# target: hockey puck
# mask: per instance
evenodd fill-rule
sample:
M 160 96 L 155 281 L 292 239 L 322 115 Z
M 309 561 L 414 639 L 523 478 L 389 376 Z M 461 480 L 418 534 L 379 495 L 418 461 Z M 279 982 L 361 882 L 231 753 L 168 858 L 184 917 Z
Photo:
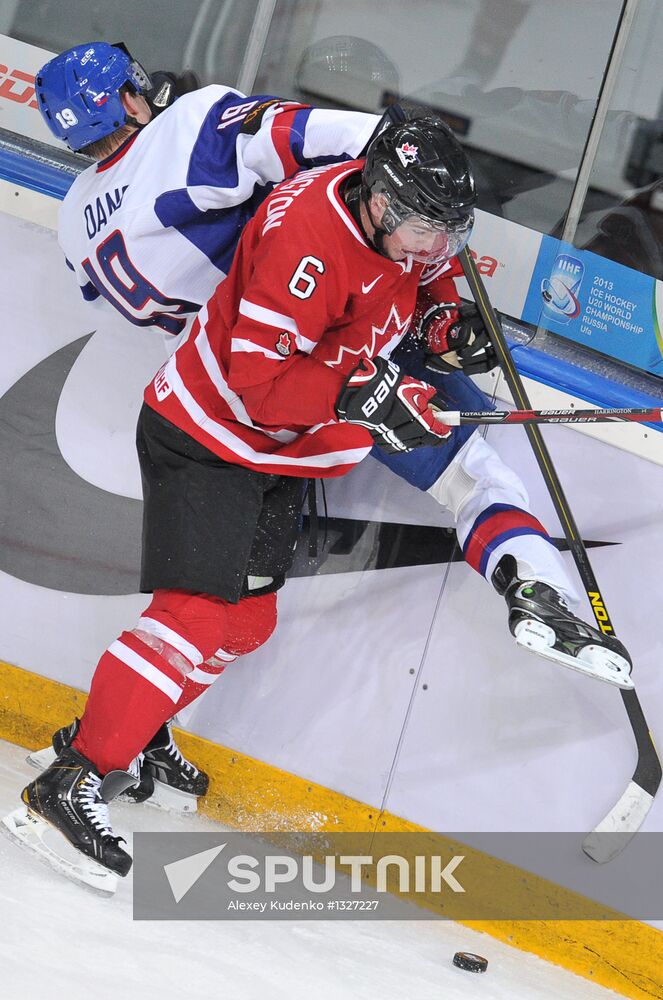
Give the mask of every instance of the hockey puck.
M 486 971 L 488 963 L 486 958 L 476 954 L 463 952 L 456 952 L 453 958 L 453 964 L 462 970 L 478 973 L 482 973 Z

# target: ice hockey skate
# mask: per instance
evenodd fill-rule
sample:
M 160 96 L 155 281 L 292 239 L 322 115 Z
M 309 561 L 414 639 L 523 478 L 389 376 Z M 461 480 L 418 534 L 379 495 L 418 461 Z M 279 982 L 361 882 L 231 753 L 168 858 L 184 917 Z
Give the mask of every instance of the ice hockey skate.
M 122 838 L 114 834 L 110 822 L 108 803 L 137 780 L 137 773 L 115 770 L 102 778 L 92 763 L 71 747 L 65 747 L 49 768 L 23 789 L 21 796 L 24 804 L 1 821 L 3 830 L 59 873 L 104 895 L 112 895 L 116 890 L 119 878 L 128 875 L 133 859 L 121 846 Z
M 197 798 L 206 794 L 209 784 L 208 775 L 197 768 L 183 756 L 172 735 L 172 722 L 163 725 L 152 739 L 141 756 L 140 765 L 140 782 L 134 787 L 130 787 L 120 796 L 120 801 L 146 802 L 155 807 L 178 813 L 197 813 Z M 78 730 L 80 720 L 76 719 L 73 723 L 60 729 L 53 735 L 52 746 L 30 753 L 26 759 L 29 764 L 41 770 L 50 766 L 60 752 L 71 744 Z
M 198 798 L 206 795 L 209 785 L 209 777 L 183 756 L 172 735 L 172 723 L 168 722 L 161 727 L 144 750 L 141 774 L 152 778 L 154 785 L 154 795 L 148 800 L 164 809 L 185 813 L 196 812 Z
M 628 652 L 620 641 L 613 636 L 608 636 L 584 622 L 571 612 L 561 595 L 552 587 L 539 581 L 519 578 L 516 560 L 512 555 L 504 555 L 492 575 L 492 582 L 498 593 L 505 597 L 509 612 L 509 628 L 519 645 L 543 657 L 591 677 L 628 690 L 635 688 L 630 675 L 632 665 Z

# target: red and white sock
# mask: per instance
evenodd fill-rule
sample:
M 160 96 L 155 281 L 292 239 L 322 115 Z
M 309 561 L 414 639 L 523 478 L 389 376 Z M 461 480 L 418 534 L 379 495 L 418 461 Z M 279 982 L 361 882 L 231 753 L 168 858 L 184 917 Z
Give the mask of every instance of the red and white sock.
M 214 656 L 195 668 L 186 676 L 180 699 L 177 704 L 176 712 L 181 711 L 197 698 L 206 692 L 209 688 L 220 676 L 229 664 L 237 659 L 237 655 L 228 653 L 219 648 Z
M 217 597 L 174 590 L 157 591 L 134 632 L 124 632 L 102 656 L 94 675 L 86 708 L 73 747 L 94 763 L 102 775 L 113 769 L 125 770 L 165 722 L 205 691 L 233 659 L 260 646 L 271 635 L 276 623 L 276 594 L 241 600 L 237 605 L 231 605 Z
M 124 632 L 101 657 L 93 678 L 89 697 L 73 747 L 94 763 L 102 775 L 113 769 L 126 770 L 133 759 L 140 753 L 162 724 L 174 715 L 185 684 L 185 675 L 131 632 Z

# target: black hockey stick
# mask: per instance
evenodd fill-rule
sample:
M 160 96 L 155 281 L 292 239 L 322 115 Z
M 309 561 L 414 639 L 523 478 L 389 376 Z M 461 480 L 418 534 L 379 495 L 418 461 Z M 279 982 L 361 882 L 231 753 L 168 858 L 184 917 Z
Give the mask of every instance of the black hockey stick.
M 501 424 L 517 425 L 549 423 L 568 424 L 578 423 L 641 422 L 659 423 L 663 421 L 662 408 L 618 408 L 616 409 L 560 409 L 500 411 L 496 410 L 476 411 L 457 411 L 443 410 L 441 418 L 446 423 L 453 426 L 473 424 L 478 425 Z M 435 407 L 435 398 L 431 404 Z
M 635 738 L 638 754 L 636 768 L 627 788 L 616 804 L 583 841 L 583 850 L 592 860 L 602 863 L 609 861 L 625 847 L 640 827 L 650 809 L 661 781 L 662 771 L 660 760 L 637 694 L 632 689 L 620 691 Z M 525 429 L 565 535 L 599 627 L 606 634 L 615 634 L 583 542 L 538 426 L 526 423 Z M 500 366 L 517 408 L 532 409 L 498 320 L 468 247 L 459 256 L 466 280 L 499 359 Z

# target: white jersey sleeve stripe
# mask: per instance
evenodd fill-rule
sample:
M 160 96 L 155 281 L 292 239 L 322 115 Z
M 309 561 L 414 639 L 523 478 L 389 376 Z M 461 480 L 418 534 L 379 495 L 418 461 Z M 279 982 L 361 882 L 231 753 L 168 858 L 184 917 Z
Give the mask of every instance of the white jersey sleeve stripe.
M 318 455 L 308 455 L 304 458 L 255 451 L 250 445 L 206 413 L 185 385 L 177 369 L 177 353 L 172 356 L 164 370 L 174 393 L 191 421 L 207 434 L 240 458 L 255 465 L 276 465 L 295 468 L 305 465 L 318 468 L 332 468 L 338 465 L 354 465 L 361 461 L 370 449 L 365 448 L 349 449 L 338 452 L 329 452 Z
M 205 325 L 208 319 L 207 306 L 204 306 L 199 315 L 200 329 L 194 341 L 198 353 L 207 375 L 220 396 L 226 403 L 238 421 L 251 428 L 255 426 L 248 413 L 240 397 L 228 385 L 214 355 L 208 339 Z M 297 433 L 286 430 L 276 431 L 269 431 L 263 428 L 262 433 L 281 443 L 289 443 L 297 438 Z
M 227 404 L 237 419 L 248 426 L 253 427 L 253 423 L 240 397 L 228 386 L 208 339 L 205 325 L 208 319 L 207 306 L 204 306 L 199 315 L 200 329 L 195 339 L 196 348 L 207 375 L 221 397 Z
M 272 360 L 282 361 L 286 360 L 285 356 L 280 355 L 276 352 L 272 351 L 267 348 L 245 339 L 233 338 L 231 342 L 231 348 L 232 352 L 250 353 L 258 353 Z
M 259 323 L 273 327 L 281 331 L 286 331 L 295 335 L 297 348 L 303 352 L 310 354 L 317 345 L 312 341 L 301 334 L 296 322 L 293 318 L 256 304 L 245 298 L 241 298 L 239 308 L 240 314 Z
M 295 336 L 299 336 L 299 330 L 295 320 L 291 317 L 261 306 L 246 299 L 242 298 L 239 305 L 239 314 L 263 324 L 293 333 Z

